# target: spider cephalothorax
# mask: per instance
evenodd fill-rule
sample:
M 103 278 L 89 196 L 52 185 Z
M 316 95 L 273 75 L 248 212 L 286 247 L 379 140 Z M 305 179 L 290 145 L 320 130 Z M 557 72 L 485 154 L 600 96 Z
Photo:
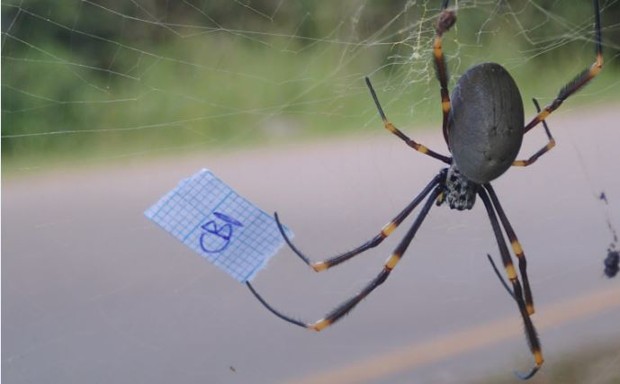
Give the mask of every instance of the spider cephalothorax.
M 479 186 L 478 184 L 471 181 L 464 176 L 457 168 L 455 164 L 452 164 L 447 170 L 445 185 L 444 198 L 450 208 L 460 210 L 470 210 L 474 205 Z
M 504 281 L 489 257 L 500 279 L 517 305 L 523 322 L 526 336 L 535 364 L 527 374 L 517 374 L 521 379 L 529 379 L 540 369 L 544 360 L 536 330 L 530 317 L 534 312 L 534 305 L 527 272 L 525 254 L 490 182 L 500 176 L 511 166 L 529 166 L 555 146 L 555 142 L 544 120 L 569 97 L 580 89 L 599 73 L 603 65 L 599 3 L 593 0 L 596 47 L 596 61 L 561 89 L 556 98 L 542 110 L 534 99 L 538 114 L 523 128 L 523 107 L 520 93 L 513 79 L 500 64 L 485 63 L 471 67 L 459 78 L 451 101 L 448 89 L 448 74 L 442 48 L 442 37 L 456 21 L 455 11 L 447 8 L 449 0 L 444 0 L 435 30 L 433 54 L 440 90 L 443 119 L 443 135 L 452 156 L 442 155 L 411 139 L 388 120 L 368 77 L 366 82 L 385 128 L 415 150 L 448 164 L 449 168 L 442 169 L 403 210 L 384 226 L 378 234 L 353 250 L 314 263 L 290 241 L 276 213 L 275 217 L 282 235 L 294 253 L 316 272 L 324 271 L 378 245 L 386 238 L 422 203 L 422 208 L 402 239 L 386 261 L 381 271 L 355 295 L 317 321 L 307 323 L 283 314 L 268 304 L 248 281 L 247 286 L 261 303 L 276 316 L 290 323 L 319 332 L 342 318 L 375 289 L 385 281 L 401 259 L 434 204 L 448 203 L 449 207 L 458 210 L 467 210 L 472 208 L 478 195 L 481 199 L 492 227 L 509 283 Z M 541 123 L 547 135 L 548 143 L 528 158 L 516 160 L 524 134 Z M 612 270 L 617 271 L 617 251 L 610 262 Z M 509 245 L 518 262 L 518 274 L 510 254 Z

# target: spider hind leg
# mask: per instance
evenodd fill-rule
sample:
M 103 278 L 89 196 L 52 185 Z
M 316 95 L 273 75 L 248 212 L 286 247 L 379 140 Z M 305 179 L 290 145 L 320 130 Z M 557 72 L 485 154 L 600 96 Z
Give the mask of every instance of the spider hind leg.
M 526 380 L 532 377 L 540 368 L 544 361 L 540 341 L 536 330 L 530 316 L 533 312 L 533 305 L 531 299 L 531 293 L 527 276 L 525 272 L 526 264 L 524 255 L 511 227 L 507 224 L 507 220 L 499 202 L 490 184 L 486 183 L 478 190 L 478 194 L 483 202 L 489 218 L 493 230 L 508 279 L 512 286 L 512 290 L 505 286 L 516 302 L 523 322 L 526 337 L 532 356 L 534 357 L 535 363 L 531 370 L 524 374 L 515 371 L 516 376 L 522 380 Z M 509 236 L 513 250 L 519 259 L 520 270 L 525 284 L 523 286 L 519 280 L 508 250 L 502 231 L 500 220 Z M 500 279 L 504 284 L 504 280 Z

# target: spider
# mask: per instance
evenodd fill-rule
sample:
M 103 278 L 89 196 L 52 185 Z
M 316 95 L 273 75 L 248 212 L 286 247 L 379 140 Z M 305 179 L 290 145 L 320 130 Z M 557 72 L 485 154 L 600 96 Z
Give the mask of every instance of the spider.
M 612 235 L 612 242 L 608 248 L 608 252 L 607 256 L 604 261 L 604 273 L 608 278 L 612 278 L 616 276 L 620 270 L 620 251 L 616 250 L 616 245 L 618 242 L 618 236 L 614 226 L 612 224 L 610 217 L 607 217 L 607 225 Z M 607 197 L 603 191 L 598 198 L 606 204 L 608 204 Z
M 603 65 L 599 3 L 593 0 L 595 23 L 596 61 L 562 88 L 555 99 L 542 110 L 534 98 L 537 115 L 524 126 L 523 104 L 518 87 L 506 69 L 495 63 L 483 63 L 470 68 L 460 77 L 450 97 L 448 86 L 448 75 L 442 47 L 442 36 L 456 23 L 456 12 L 448 6 L 449 0 L 444 0 L 436 23 L 433 53 L 436 72 L 440 87 L 443 135 L 451 156 L 445 156 L 411 139 L 396 127 L 386 116 L 368 76 L 365 81 L 385 128 L 415 150 L 447 164 L 400 213 L 384 226 L 376 236 L 355 249 L 315 263 L 297 248 L 287 236 L 277 214 L 273 214 L 282 236 L 295 254 L 316 272 L 323 271 L 340 264 L 369 249 L 377 246 L 394 231 L 417 206 L 424 202 L 419 214 L 401 241 L 386 261 L 381 272 L 355 295 L 315 322 L 307 323 L 285 315 L 266 302 L 250 283 L 246 283 L 253 294 L 268 310 L 281 319 L 304 328 L 320 331 L 337 322 L 387 279 L 401 259 L 433 205 L 447 204 L 451 209 L 468 210 L 472 208 L 477 196 L 482 200 L 491 224 L 499 249 L 504 268 L 512 289 L 502 277 L 489 255 L 487 255 L 498 277 L 516 303 L 524 324 L 525 334 L 535 364 L 527 373 L 514 373 L 523 380 L 531 378 L 541 367 L 544 360 L 538 335 L 530 317 L 535 311 L 526 265 L 525 254 L 490 182 L 497 178 L 512 166 L 527 167 L 555 146 L 555 142 L 544 120 L 569 97 L 582 88 L 600 72 Z M 516 160 L 524 135 L 541 122 L 546 132 L 548 143 L 527 159 Z M 518 262 L 519 278 L 504 237 L 504 231 Z
M 608 254 L 604 262 L 605 269 L 604 270 L 605 275 L 609 278 L 615 277 L 618 273 L 620 269 L 620 251 L 610 248 L 608 249 Z

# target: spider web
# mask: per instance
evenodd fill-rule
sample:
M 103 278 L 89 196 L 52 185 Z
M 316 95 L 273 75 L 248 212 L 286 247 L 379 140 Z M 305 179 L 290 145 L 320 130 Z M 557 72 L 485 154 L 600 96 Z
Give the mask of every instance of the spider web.
M 10 1 L 3 4 L 3 142 L 4 156 L 9 159 L 29 157 L 42 151 L 47 154 L 29 167 L 50 167 L 49 154 L 58 155 L 78 147 L 95 158 L 89 160 L 95 163 L 119 156 L 131 158 L 154 154 L 181 153 L 224 144 L 237 145 L 260 139 L 285 138 L 355 130 L 356 134 L 376 131 L 376 112 L 369 99 L 362 77 L 371 76 L 392 119 L 413 125 L 437 118 L 438 111 L 431 51 L 437 5 L 426 2 L 406 1 L 383 6 L 359 1 L 345 2 L 333 9 L 317 4 L 274 2 L 237 2 L 224 6 L 193 3 L 68 1 L 57 7 L 34 2 Z M 541 57 L 579 52 L 561 71 L 554 70 L 560 80 L 588 65 L 592 42 L 591 21 L 566 19 L 560 6 L 548 8 L 535 2 L 460 1 L 456 5 L 463 23 L 459 23 L 444 41 L 453 81 L 467 66 L 482 60 L 500 60 L 518 78 L 531 73 L 526 66 Z M 525 83 L 525 92 L 532 88 L 549 98 L 551 86 L 537 89 Z M 506 48 L 504 42 L 511 34 L 515 30 L 517 45 Z M 14 164 L 9 161 L 4 170 L 12 170 Z M 603 3 L 603 8 L 612 7 L 616 2 Z
M 351 361 L 364 359 L 371 348 L 380 354 L 407 342 L 394 335 L 383 339 L 376 327 L 404 326 L 392 319 L 411 315 L 378 299 L 350 320 L 360 325 L 342 325 L 320 340 L 265 318 L 248 293 L 174 247 L 169 238 L 155 239 L 139 213 L 179 180 L 204 167 L 211 168 L 267 210 L 284 210 L 300 238 L 322 240 L 322 244 L 301 243 L 313 253 L 346 249 L 374 232 L 438 171 L 438 164 L 414 156 L 383 130 L 363 79 L 368 75 L 389 118 L 411 136 L 420 135 L 442 153 L 447 152 L 440 133 L 441 110 L 432 57 L 433 30 L 441 1 L 349 1 L 335 2 L 244 0 L 213 2 L 198 0 L 173 1 L 13 0 L 2 2 L 2 77 L 3 265 L 3 369 L 8 382 L 72 381 L 159 382 L 175 376 L 179 381 L 246 382 L 252 378 L 267 382 L 308 376 L 323 369 L 320 358 L 299 369 L 299 359 L 288 360 L 285 368 L 243 348 L 269 344 L 253 327 L 266 326 L 265 337 L 280 338 L 318 354 L 339 351 Z M 560 169 L 573 168 L 575 177 L 546 189 L 545 205 L 534 208 L 529 203 L 542 198 L 526 187 L 516 193 L 500 180 L 497 187 L 514 226 L 528 247 L 531 267 L 545 272 L 534 281 L 535 294 L 550 302 L 563 295 L 578 295 L 585 285 L 554 290 L 557 282 L 599 270 L 609 241 L 607 221 L 616 226 L 620 196 L 608 164 L 613 163 L 609 142 L 570 132 L 558 132 L 558 150 L 573 153 L 568 163 L 552 162 L 510 176 L 521 186 L 533 185 L 530 177 L 548 177 Z M 551 101 L 562 85 L 592 63 L 594 42 L 590 1 L 565 6 L 561 1 L 480 1 L 455 1 L 459 21 L 443 40 L 450 76 L 450 89 L 469 66 L 486 60 L 504 64 L 519 84 L 529 117 L 535 112 L 528 99 L 536 96 L 543 105 Z M 422 340 L 496 317 L 517 315 L 480 256 L 496 247 L 482 211 L 465 216 L 434 208 L 415 242 L 426 274 L 413 262 L 402 267 L 405 278 L 386 285 L 384 297 L 417 296 L 407 303 L 425 310 L 430 327 L 411 331 L 411 340 Z M 288 255 L 276 259 L 266 279 L 278 281 L 264 293 L 280 307 L 314 317 L 356 290 L 370 278 L 398 239 L 391 239 L 368 260 L 334 276 L 310 276 Z M 602 0 L 605 69 L 598 79 L 567 102 L 561 113 L 588 108 L 606 112 L 618 86 L 619 0 Z M 430 256 L 447 236 L 455 236 L 451 243 L 467 242 L 463 265 L 440 264 Z M 590 200 L 574 208 L 573 218 L 583 217 L 584 226 L 564 226 L 546 238 L 542 233 L 557 222 L 543 215 L 568 209 L 578 199 Z M 560 244 L 562 252 L 592 252 L 594 256 L 571 263 L 536 256 L 540 244 Z M 588 225 L 599 234 L 574 251 L 566 240 Z M 439 284 L 454 288 L 445 295 L 413 295 L 412 281 L 423 283 L 429 291 Z M 501 355 L 527 363 L 527 351 L 520 340 Z M 495 291 L 481 296 L 476 275 L 486 277 Z M 544 134 L 536 132 L 528 145 L 533 151 L 544 144 Z M 439 380 L 433 365 L 415 378 Z M 457 323 L 461 306 L 480 309 Z M 610 363 L 600 370 L 600 381 L 616 373 Z M 271 351 L 277 359 L 290 355 L 283 344 Z M 601 330 L 592 340 L 617 337 L 617 332 Z M 375 334 L 358 343 L 359 329 L 372 329 Z M 488 308 L 496 291 L 505 308 Z M 301 202 L 317 211 L 302 218 Z M 560 117 L 550 123 L 554 133 L 562 130 Z M 480 363 L 462 359 L 454 367 Z M 596 200 L 605 191 L 608 205 Z M 498 368 L 515 369 L 510 360 Z M 260 376 L 264 366 L 274 374 Z M 532 224 L 533 211 L 542 215 Z M 343 204 L 357 194 L 355 204 Z M 149 361 L 162 362 L 153 370 Z

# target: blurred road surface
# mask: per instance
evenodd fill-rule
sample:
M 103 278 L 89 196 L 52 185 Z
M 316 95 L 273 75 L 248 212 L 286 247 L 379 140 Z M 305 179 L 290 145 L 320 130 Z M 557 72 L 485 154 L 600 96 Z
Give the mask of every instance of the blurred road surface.
M 407 382 L 458 383 L 493 372 L 529 369 L 531 362 L 516 307 L 496 279 L 485 257 L 488 252 L 498 259 L 497 247 L 482 205 L 463 213 L 434 207 L 399 266 L 388 281 L 342 322 L 318 334 L 286 324 L 263 309 L 245 288 L 191 252 L 143 217 L 142 212 L 183 178 L 206 166 L 265 211 L 278 210 L 284 222 L 295 231 L 297 245 L 316 260 L 353 247 L 371 237 L 434 176 L 442 164 L 412 150 L 379 127 L 370 137 L 244 151 L 141 160 L 83 170 L 55 171 L 32 177 L 25 172 L 2 182 L 2 379 L 7 383 L 142 383 Z M 526 252 L 537 311 L 533 321 L 539 328 L 547 364 L 585 345 L 620 341 L 620 277 L 610 281 L 602 276 L 602 263 L 611 239 L 604 212 L 620 227 L 620 182 L 618 176 L 619 108 L 591 107 L 572 112 L 567 106 L 548 120 L 559 145 L 530 168 L 513 168 L 493 184 Z M 311 273 L 289 250 L 281 251 L 253 283 L 275 307 L 309 321 L 318 319 L 375 275 L 403 232 L 402 228 L 380 247 L 324 274 Z M 445 154 L 440 131 L 436 129 L 414 134 L 419 141 Z M 546 143 L 541 128 L 528 134 L 520 157 L 525 157 Z M 596 198 L 603 190 L 609 201 L 608 207 Z M 532 382 L 545 382 L 545 368 Z

